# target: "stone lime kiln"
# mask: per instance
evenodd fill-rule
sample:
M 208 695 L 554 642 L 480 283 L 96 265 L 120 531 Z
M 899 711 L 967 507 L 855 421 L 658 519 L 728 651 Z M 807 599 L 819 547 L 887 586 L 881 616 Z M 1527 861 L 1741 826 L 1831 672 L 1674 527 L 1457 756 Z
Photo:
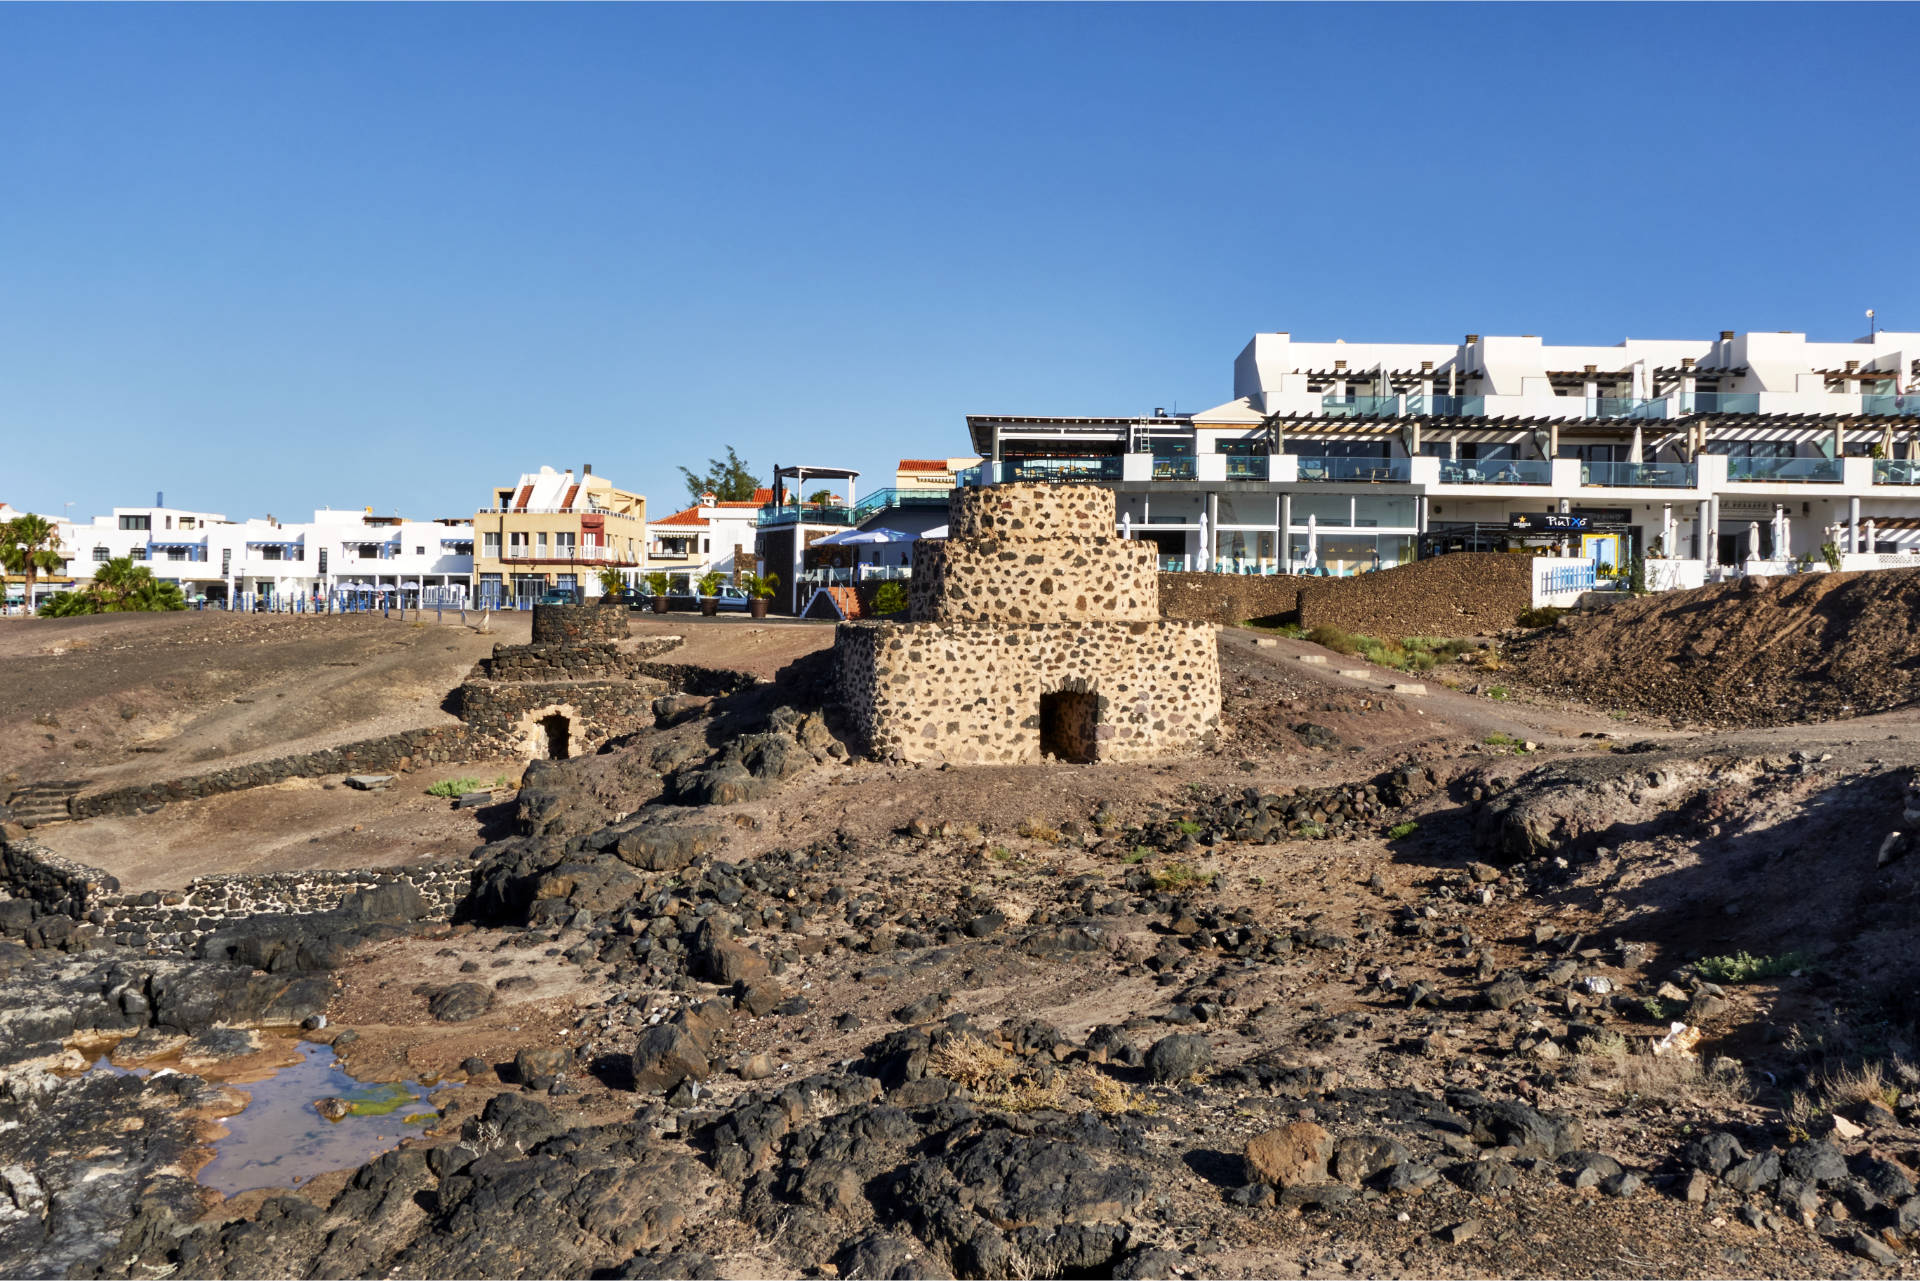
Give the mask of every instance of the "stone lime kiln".
M 1074 762 L 1141 760 L 1186 748 L 1219 727 L 1220 677 L 1214 624 L 1160 619 L 1155 546 L 1115 537 L 1115 496 L 1104 488 L 1075 484 L 1012 484 L 952 492 L 948 539 L 916 542 L 908 622 L 843 622 L 836 635 L 837 681 L 843 707 L 872 754 L 915 761 L 1034 764 L 1047 756 Z

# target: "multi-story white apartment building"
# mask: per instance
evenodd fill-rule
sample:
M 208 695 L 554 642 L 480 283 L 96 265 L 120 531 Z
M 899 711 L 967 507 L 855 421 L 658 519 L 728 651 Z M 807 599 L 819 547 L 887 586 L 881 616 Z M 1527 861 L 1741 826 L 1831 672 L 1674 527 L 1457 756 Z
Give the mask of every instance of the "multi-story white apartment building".
M 754 569 L 753 551 L 759 511 L 773 501 L 774 490 L 761 487 L 749 501 L 720 501 L 711 493 L 701 495 L 697 504 L 648 523 L 647 560 L 640 573 L 666 572 L 678 592 L 712 571 L 734 578 L 738 572 Z
M 86 524 L 61 523 L 62 551 L 77 585 L 84 585 L 98 566 L 121 556 L 146 565 L 157 578 L 179 584 L 187 598 L 214 604 L 328 602 L 345 593 L 411 604 L 433 589 L 463 595 L 473 569 L 473 524 L 467 519 L 417 521 L 360 510 L 316 510 L 311 522 L 287 523 L 268 517 L 235 522 L 220 514 L 157 506 L 119 508 Z
M 1644 554 L 1687 563 L 1664 566 L 1666 577 L 1683 582 L 1726 568 L 1777 571 L 1833 542 L 1853 567 L 1920 563 L 1920 401 L 1920 333 L 1879 333 L 1851 342 L 1810 342 L 1800 333 L 1726 333 L 1704 340 L 1627 340 L 1612 346 L 1548 346 L 1537 337 L 1468 336 L 1462 344 L 1301 343 L 1284 333 L 1257 334 L 1235 361 L 1234 400 L 1202 412 L 1121 418 L 972 415 L 971 442 L 984 460 L 968 484 L 1046 477 L 1095 481 L 1117 489 L 1123 533 L 1158 543 L 1164 567 L 1241 572 L 1355 573 L 1453 549 L 1482 548 L 1579 557 L 1607 570 Z

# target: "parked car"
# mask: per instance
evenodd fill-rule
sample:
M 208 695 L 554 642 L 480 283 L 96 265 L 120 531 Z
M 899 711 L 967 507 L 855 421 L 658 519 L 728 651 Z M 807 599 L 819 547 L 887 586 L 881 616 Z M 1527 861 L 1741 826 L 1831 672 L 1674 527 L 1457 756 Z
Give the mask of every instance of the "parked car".
M 702 599 L 695 584 L 676 584 L 669 593 L 670 607 L 675 610 L 693 612 L 700 610 Z M 730 583 L 721 586 L 715 596 L 719 609 L 746 612 L 748 608 L 747 592 Z
M 602 604 L 610 607 L 625 606 L 634 612 L 649 608 L 649 594 L 633 588 L 624 588 L 619 590 L 602 594 L 600 598 Z
M 577 600 L 575 592 L 571 590 L 550 590 L 540 595 L 535 602 L 539 605 L 569 605 L 576 604 Z

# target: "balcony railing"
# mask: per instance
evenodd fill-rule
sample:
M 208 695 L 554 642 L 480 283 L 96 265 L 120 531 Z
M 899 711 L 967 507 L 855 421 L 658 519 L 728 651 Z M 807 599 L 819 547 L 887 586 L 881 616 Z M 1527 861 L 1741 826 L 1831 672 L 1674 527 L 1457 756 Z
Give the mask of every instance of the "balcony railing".
M 1551 464 L 1545 460 L 1456 460 L 1442 459 L 1440 466 L 1440 484 L 1530 485 L 1545 485 L 1551 483 Z
M 1869 394 L 1862 396 L 1861 415 L 1895 415 L 1920 414 L 1920 394 Z
M 585 562 L 637 564 L 637 556 L 621 553 L 612 547 L 600 545 L 582 545 L 574 547 L 557 547 L 550 550 L 510 545 L 499 559 L 510 561 Z M 498 554 L 489 551 L 490 556 Z
M 1695 486 L 1696 468 L 1694 464 L 1682 462 L 1661 462 L 1641 463 L 1614 461 L 1610 462 L 1587 462 L 1582 464 L 1581 481 L 1582 486 L 1608 487 L 1691 488 Z
M 1838 483 L 1842 477 L 1842 465 L 1839 459 L 1785 457 L 1781 458 L 1728 458 L 1728 475 L 1729 482 L 1758 483 Z
M 1485 416 L 1485 397 L 1441 394 L 1426 396 L 1416 394 L 1406 397 L 1406 413 L 1414 415 L 1441 416 Z
M 1681 409 L 1685 413 L 1751 414 L 1759 412 L 1759 393 L 1739 393 L 1699 392 L 1689 396 L 1683 395 Z
M 858 519 L 855 508 L 842 505 L 786 505 L 782 506 L 768 505 L 760 508 L 756 517 L 756 526 L 761 528 L 794 524 L 855 525 Z
M 1411 478 L 1410 461 L 1403 458 L 1328 458 L 1303 456 L 1298 459 L 1298 479 L 1302 481 L 1322 481 L 1368 483 L 1405 483 Z
M 1192 480 L 1195 476 L 1195 460 L 1191 455 L 1173 456 L 1155 455 L 1152 464 L 1152 479 L 1157 480 Z
M 1064 458 L 1033 458 L 1002 460 L 1003 482 L 1092 482 L 1117 481 L 1122 478 L 1123 460 L 1118 457 L 1068 457 Z
M 1269 458 L 1264 455 L 1228 455 L 1225 460 L 1225 475 L 1228 480 L 1267 480 L 1269 476 Z
M 1343 396 L 1327 395 L 1322 398 L 1322 415 L 1335 417 L 1396 416 L 1400 411 L 1398 396 L 1356 395 Z
M 948 506 L 949 492 L 943 489 L 925 490 L 905 490 L 889 486 L 864 496 L 853 507 L 861 520 L 882 510 L 896 508 L 945 510 Z
M 1920 463 L 1911 460 L 1873 459 L 1872 483 L 1876 485 L 1920 485 Z

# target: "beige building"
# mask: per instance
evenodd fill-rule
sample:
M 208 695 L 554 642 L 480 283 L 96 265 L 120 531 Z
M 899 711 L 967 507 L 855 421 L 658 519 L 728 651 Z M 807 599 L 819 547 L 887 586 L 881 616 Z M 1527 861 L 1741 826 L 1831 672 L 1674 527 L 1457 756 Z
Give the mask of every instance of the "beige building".
M 520 477 L 515 485 L 494 490 L 492 503 L 476 512 L 474 519 L 474 590 L 476 603 L 537 596 L 546 591 L 584 588 L 588 595 L 599 595 L 598 571 L 611 565 L 631 582 L 644 563 L 647 534 L 644 496 L 621 490 L 587 466 L 577 479 L 571 470 L 557 474 L 550 466 Z
M 955 487 L 958 473 L 979 464 L 981 460 L 977 455 L 957 458 L 937 459 L 901 459 L 896 471 L 895 486 L 897 490 L 906 491 L 949 490 Z

